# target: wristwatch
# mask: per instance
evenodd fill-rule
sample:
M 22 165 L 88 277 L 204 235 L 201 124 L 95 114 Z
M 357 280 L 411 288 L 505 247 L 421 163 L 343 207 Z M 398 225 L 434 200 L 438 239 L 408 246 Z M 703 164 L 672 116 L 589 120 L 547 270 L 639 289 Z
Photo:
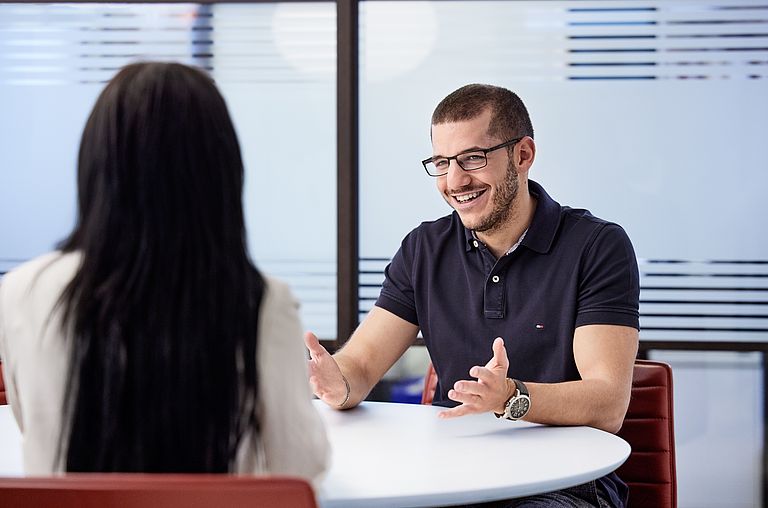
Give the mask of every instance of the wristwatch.
M 521 419 L 527 414 L 530 408 L 531 402 L 528 390 L 524 383 L 518 380 L 514 379 L 510 381 L 513 381 L 516 387 L 515 393 L 506 401 L 503 414 L 493 412 L 497 418 L 503 418 L 514 421 Z

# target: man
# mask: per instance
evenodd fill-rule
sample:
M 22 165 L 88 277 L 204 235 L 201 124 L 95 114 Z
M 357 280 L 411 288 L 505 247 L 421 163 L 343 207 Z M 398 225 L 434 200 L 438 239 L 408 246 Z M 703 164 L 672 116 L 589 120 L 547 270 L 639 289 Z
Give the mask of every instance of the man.
M 499 417 L 555 425 L 588 425 L 614 433 L 620 428 L 629 402 L 633 362 L 637 352 L 639 283 L 636 259 L 629 238 L 619 226 L 594 217 L 588 211 L 562 207 L 528 176 L 536 154 L 531 122 L 523 102 L 510 90 L 487 85 L 466 85 L 446 97 L 435 109 L 431 124 L 433 155 L 422 163 L 454 213 L 437 221 L 424 223 L 408 234 L 386 271 L 380 298 L 345 346 L 331 357 L 310 332 L 305 337 L 310 353 L 310 381 L 317 396 L 330 405 L 344 410 L 357 405 L 412 343 L 420 329 L 439 377 L 434 403 L 450 407 L 439 414 L 443 419 L 487 411 Z M 626 486 L 613 474 L 590 483 L 541 496 L 506 502 L 503 506 L 622 506 L 626 500 Z

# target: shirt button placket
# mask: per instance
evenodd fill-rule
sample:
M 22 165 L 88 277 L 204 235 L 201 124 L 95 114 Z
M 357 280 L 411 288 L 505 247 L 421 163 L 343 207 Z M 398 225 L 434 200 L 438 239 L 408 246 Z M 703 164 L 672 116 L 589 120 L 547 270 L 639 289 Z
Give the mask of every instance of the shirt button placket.
M 501 280 L 501 276 L 493 274 L 490 278 L 486 285 L 486 317 L 497 318 L 495 319 L 503 318 L 504 314 L 504 299 L 503 295 L 504 291 L 503 284 L 500 284 Z

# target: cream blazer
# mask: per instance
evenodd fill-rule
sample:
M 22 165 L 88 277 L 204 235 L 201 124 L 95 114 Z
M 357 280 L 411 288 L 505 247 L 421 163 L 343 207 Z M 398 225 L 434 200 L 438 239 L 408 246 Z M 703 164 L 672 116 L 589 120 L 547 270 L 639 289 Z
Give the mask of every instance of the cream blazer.
M 69 350 L 61 325 L 61 311 L 54 307 L 63 290 L 76 273 L 80 258 L 79 253 L 52 252 L 28 262 L 6 274 L 0 282 L 0 355 L 3 365 L 8 401 L 22 433 L 24 466 L 27 475 L 46 475 L 54 472 L 54 462 L 62 421 L 61 412 Z M 236 460 L 236 473 L 245 474 L 273 473 L 300 476 L 316 483 L 328 466 L 329 447 L 324 426 L 311 401 L 312 397 L 308 381 L 307 364 L 297 303 L 286 284 L 268 277 L 260 311 L 258 330 L 258 369 L 260 376 L 261 432 L 256 446 L 251 446 L 253 436 L 247 436 L 239 448 Z

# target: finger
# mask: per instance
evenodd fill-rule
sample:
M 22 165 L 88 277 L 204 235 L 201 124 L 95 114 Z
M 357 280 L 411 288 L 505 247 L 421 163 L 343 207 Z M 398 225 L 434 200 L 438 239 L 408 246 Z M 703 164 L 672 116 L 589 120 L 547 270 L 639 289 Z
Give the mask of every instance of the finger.
M 459 402 L 466 405 L 475 405 L 482 400 L 478 395 L 470 393 L 457 391 L 452 389 L 448 391 L 448 398 L 454 401 Z
M 442 419 L 447 419 L 454 418 L 480 412 L 465 405 L 461 405 L 456 407 L 438 412 L 438 417 Z
M 459 393 L 478 396 L 481 397 L 487 394 L 487 388 L 483 386 L 479 383 L 475 381 L 457 381 L 454 385 L 453 390 Z
M 509 361 L 507 355 L 505 346 L 504 341 L 501 337 L 497 337 L 494 341 L 493 346 L 493 357 L 497 365 L 505 368 L 505 373 L 509 366 Z
M 504 358 L 500 358 L 498 349 L 500 341 L 503 348 L 503 339 L 497 336 L 492 344 L 492 355 L 484 367 L 491 369 L 503 366 L 498 362 L 503 362 Z M 505 350 L 502 350 L 503 356 L 505 356 Z
M 480 382 L 486 385 L 493 385 L 499 382 L 499 373 L 485 367 L 477 367 L 472 369 L 472 375 Z M 506 371 L 503 373 L 506 374 Z
M 304 335 L 304 341 L 306 346 L 310 352 L 311 357 L 313 358 L 327 354 L 327 352 L 324 347 L 320 344 L 319 340 L 313 332 L 307 331 Z

